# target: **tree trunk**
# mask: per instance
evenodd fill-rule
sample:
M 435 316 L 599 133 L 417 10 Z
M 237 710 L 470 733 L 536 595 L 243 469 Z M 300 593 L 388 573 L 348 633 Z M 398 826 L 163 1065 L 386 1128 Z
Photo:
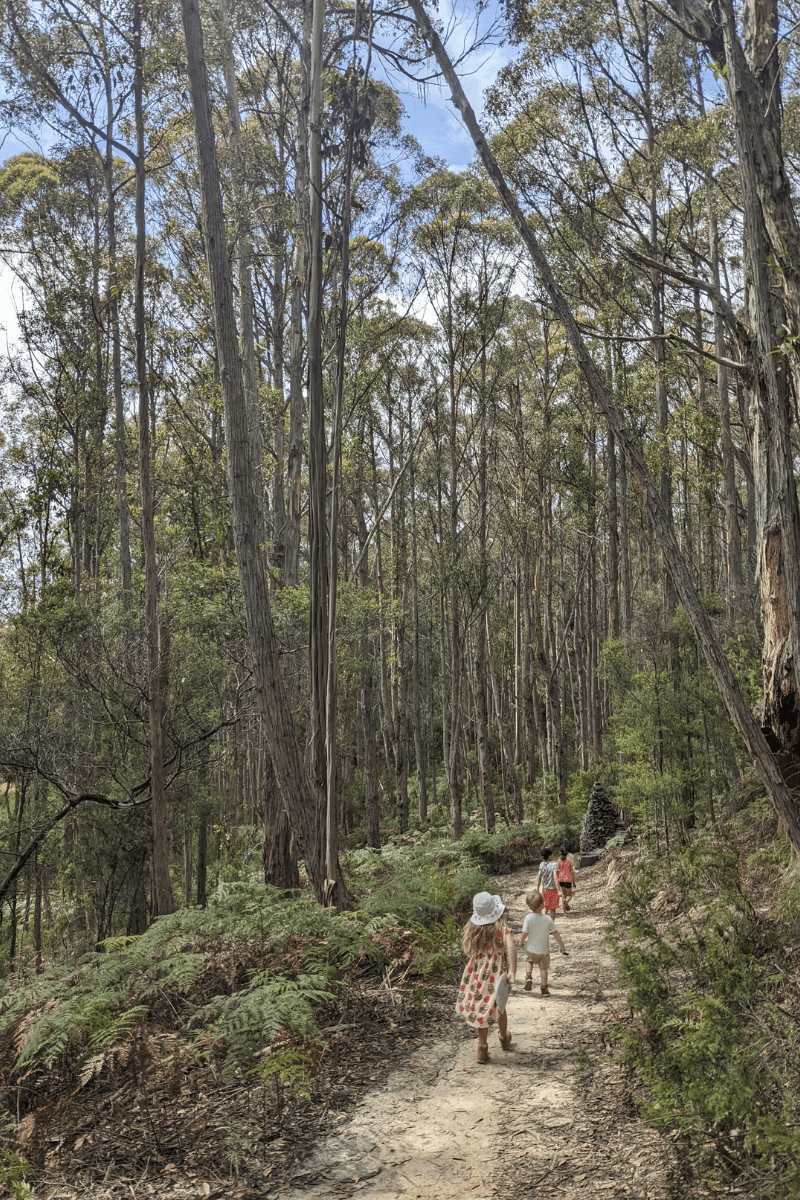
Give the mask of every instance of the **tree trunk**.
M 43 885 L 43 866 L 36 856 L 34 862 L 35 893 L 33 927 L 33 941 L 35 973 L 40 975 L 43 970 L 42 945 L 42 907 Z
M 411 545 L 412 605 L 412 695 L 418 802 L 418 816 L 421 826 L 427 822 L 426 747 L 422 713 L 422 696 L 420 680 L 420 640 L 418 546 L 415 462 L 413 458 L 410 467 Z M 411 431 L 411 400 L 409 395 L 408 419 Z
M 320 837 L 324 839 L 327 768 L 326 741 L 326 702 L 328 671 L 328 594 L 329 590 L 326 509 L 327 481 L 327 443 L 325 427 L 323 376 L 322 213 L 322 160 L 321 151 L 323 35 L 325 0 L 313 0 L 311 52 L 309 180 L 310 184 L 310 267 L 307 334 L 308 352 L 308 401 L 309 423 L 308 446 L 308 514 L 310 623 L 309 628 L 309 708 L 311 771 L 318 798 Z
M 519 823 L 523 818 L 523 800 L 520 782 L 514 765 L 513 752 L 502 716 L 502 701 L 490 643 L 488 639 L 488 624 L 487 631 L 486 653 L 500 743 L 506 770 L 506 792 L 510 791 L 514 798 L 514 809 Z M 485 619 L 488 623 L 488 612 Z
M 158 573 L 154 520 L 155 506 L 152 486 L 150 433 L 151 411 L 147 359 L 146 354 L 144 278 L 146 248 L 145 207 L 145 166 L 141 26 L 141 2 L 134 0 L 135 112 L 137 143 L 135 211 L 136 215 L 135 311 L 136 365 L 139 400 L 138 418 L 140 487 L 142 510 L 142 539 L 145 564 L 145 618 L 148 658 L 151 791 L 153 842 L 152 916 L 161 916 L 173 912 L 175 907 L 171 888 L 168 814 L 165 781 L 163 723 L 168 686 L 169 641 L 165 623 L 160 620 L 158 598 Z
M 254 307 L 251 277 L 252 258 L 246 196 L 245 161 L 242 143 L 237 78 L 227 0 L 217 0 L 221 37 L 222 59 L 226 93 L 226 104 L 232 149 L 234 208 L 234 217 L 237 230 L 236 251 L 238 284 L 240 349 L 243 383 L 253 466 L 252 487 L 260 524 L 259 541 L 264 553 L 268 539 L 263 472 L 263 435 L 258 390 L 258 377 L 255 348 Z
M 117 257 L 116 209 L 116 185 L 114 175 L 114 158 L 112 142 L 114 129 L 113 120 L 114 108 L 111 75 L 107 72 L 105 84 L 108 119 L 106 133 L 106 150 L 103 166 L 106 200 L 106 212 L 108 247 L 107 305 L 112 357 L 112 381 L 114 400 L 114 432 L 117 515 L 120 532 L 120 558 L 123 608 L 128 611 L 131 605 L 131 583 L 130 514 L 127 489 L 127 458 L 125 440 L 125 424 L 121 356 L 121 341 L 119 311 L 120 286 Z
M 300 529 L 301 519 L 301 481 L 303 450 L 304 385 L 303 302 L 307 269 L 307 231 L 310 227 L 308 161 L 308 122 L 310 99 L 310 48 L 312 5 L 310 0 L 303 0 L 303 31 L 300 49 L 301 73 L 301 92 L 296 140 L 295 168 L 294 235 L 290 311 L 290 360 L 289 447 L 287 459 L 287 507 L 284 545 L 283 583 L 297 587 L 299 580 Z
M 318 799 L 305 770 L 281 673 L 266 579 L 259 551 L 257 511 L 252 500 L 252 465 L 247 436 L 247 420 L 219 176 L 210 107 L 198 0 L 183 0 L 181 5 L 200 171 L 204 231 L 226 419 L 228 484 L 233 510 L 234 536 L 257 696 L 281 802 L 290 819 L 316 896 L 320 901 L 328 895 Z M 336 875 L 337 901 L 342 906 L 350 901 L 337 863 Z
M 280 798 L 270 755 L 265 748 L 260 797 L 263 821 L 262 858 L 265 884 L 285 891 L 300 887 L 300 881 L 297 855 L 294 849 L 292 832 L 288 817 Z
M 619 589 L 619 527 L 617 492 L 617 469 L 615 441 L 612 431 L 608 429 L 606 443 L 606 451 L 608 475 L 608 551 L 607 555 L 609 608 L 609 631 L 611 639 L 620 639 Z
M 196 889 L 196 904 L 204 909 L 207 905 L 207 867 L 208 863 L 207 848 L 207 836 L 208 826 L 206 813 L 202 813 L 200 817 L 197 840 Z
M 476 733 L 481 799 L 483 811 L 485 832 L 491 833 L 495 825 L 495 809 L 489 762 L 489 726 L 487 696 L 486 647 L 486 633 L 483 618 L 477 623 L 474 669 L 474 685 L 476 713 Z

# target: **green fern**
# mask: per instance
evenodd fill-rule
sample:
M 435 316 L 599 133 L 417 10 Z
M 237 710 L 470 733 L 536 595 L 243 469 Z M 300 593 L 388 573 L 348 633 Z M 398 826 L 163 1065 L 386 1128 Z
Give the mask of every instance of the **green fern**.
M 116 1043 L 147 1015 L 147 1008 L 140 1005 L 118 1014 L 111 999 L 100 996 L 79 996 L 67 998 L 43 1015 L 33 1027 L 23 1046 L 15 1064 L 15 1071 L 36 1060 L 49 1069 L 71 1047 L 83 1043 L 87 1049 L 84 1058 Z
M 35 1194 L 23 1178 L 32 1170 L 30 1163 L 7 1148 L 0 1147 L 0 1185 L 5 1189 L 12 1200 L 35 1200 Z
M 206 910 L 186 909 L 159 919 L 142 936 L 107 938 L 100 951 L 41 975 L 0 984 L 0 1033 L 13 1036 L 17 1052 L 16 1070 L 37 1065 L 49 1069 L 63 1057 L 66 1068 L 81 1073 L 90 1059 L 103 1066 L 112 1060 L 99 1057 L 124 1039 L 147 1015 L 146 1003 L 161 993 L 170 997 L 176 1017 L 197 1048 L 203 1025 L 211 1024 L 211 1040 L 224 1054 L 226 1079 L 252 1068 L 266 1046 L 282 1032 L 298 1043 L 322 1039 L 314 1015 L 334 998 L 334 979 L 354 962 L 370 960 L 380 966 L 386 955 L 374 939 L 394 926 L 397 919 L 380 912 L 334 912 L 323 910 L 308 896 L 286 896 L 256 883 L 226 884 Z M 296 978 L 259 970 L 233 995 L 222 995 L 198 1009 L 191 1002 L 191 991 L 201 975 L 209 955 L 239 944 L 246 945 L 252 962 L 259 950 L 274 963 L 283 946 L 304 947 L 302 967 Z
M 109 953 L 126 948 L 139 941 L 142 935 L 121 935 L 107 938 L 98 943 L 105 953 Z
M 251 1071 L 260 1053 L 282 1031 L 302 1043 L 308 1040 L 322 1042 L 322 1036 L 315 1018 L 316 1008 L 334 999 L 326 976 L 302 974 L 293 980 L 275 976 L 271 971 L 256 974 L 247 989 L 230 996 L 218 996 L 196 1014 L 195 1020 L 203 1023 L 203 1039 L 210 1037 L 212 1044 L 223 1050 L 224 1058 L 222 1077 L 226 1084 L 232 1083 L 238 1075 Z

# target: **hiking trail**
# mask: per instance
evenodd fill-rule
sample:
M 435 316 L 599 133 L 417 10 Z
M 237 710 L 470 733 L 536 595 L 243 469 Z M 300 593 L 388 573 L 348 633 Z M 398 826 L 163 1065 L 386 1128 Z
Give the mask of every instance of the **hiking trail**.
M 608 1057 L 607 1033 L 625 998 L 615 985 L 615 963 L 601 941 L 606 914 L 607 866 L 603 861 L 581 871 L 571 913 L 556 921 L 570 955 L 562 956 L 551 938 L 550 997 L 539 995 L 538 968 L 534 968 L 534 991 L 523 992 L 524 956 L 520 956 L 516 985 L 507 1005 L 513 1049 L 503 1052 L 495 1025 L 489 1035 L 489 1063 L 476 1064 L 477 1039 L 454 1014 L 451 1030 L 409 1050 L 407 1061 L 361 1100 L 297 1167 L 289 1187 L 264 1193 L 272 1200 L 324 1200 L 351 1195 L 371 1200 L 490 1200 L 540 1190 L 551 1200 L 623 1196 L 639 1200 L 667 1200 L 668 1159 L 662 1138 L 639 1121 L 620 1068 Z M 526 909 L 525 894 L 535 881 L 536 871 L 529 868 L 498 879 L 495 886 L 506 904 L 517 943 Z M 595 1059 L 601 1058 L 590 1073 L 581 1066 L 585 1053 Z

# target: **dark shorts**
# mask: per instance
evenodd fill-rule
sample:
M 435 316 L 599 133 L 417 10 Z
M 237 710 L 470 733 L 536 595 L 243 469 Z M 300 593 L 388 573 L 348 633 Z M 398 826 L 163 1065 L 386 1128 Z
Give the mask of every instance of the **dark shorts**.
M 571 882 L 559 881 L 562 889 L 566 889 L 571 891 L 572 887 L 573 886 Z

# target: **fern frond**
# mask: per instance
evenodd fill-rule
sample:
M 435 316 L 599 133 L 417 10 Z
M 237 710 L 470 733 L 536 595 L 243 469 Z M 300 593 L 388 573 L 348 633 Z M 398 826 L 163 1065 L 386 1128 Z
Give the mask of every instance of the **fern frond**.
M 98 943 L 105 953 L 111 953 L 117 950 L 126 948 L 138 942 L 143 935 L 121 935 L 107 938 Z
M 79 1089 L 84 1087 L 88 1083 L 97 1076 L 99 1076 L 106 1061 L 106 1053 L 102 1052 L 87 1059 L 84 1064 L 83 1069 L 79 1078 Z

